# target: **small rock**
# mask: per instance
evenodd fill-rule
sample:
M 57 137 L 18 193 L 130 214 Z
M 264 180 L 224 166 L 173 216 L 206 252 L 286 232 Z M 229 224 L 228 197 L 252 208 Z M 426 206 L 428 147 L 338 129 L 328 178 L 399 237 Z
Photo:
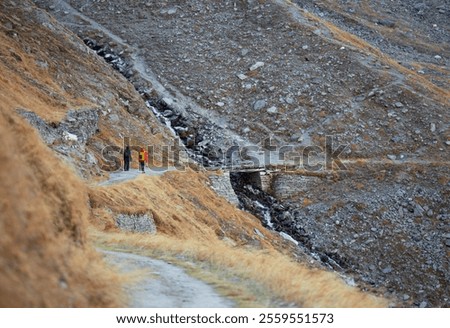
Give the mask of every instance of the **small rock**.
M 268 107 L 267 112 L 270 114 L 276 114 L 278 113 L 278 109 L 274 106 L 273 106 L 269 108 Z
M 177 12 L 177 8 L 170 8 L 167 12 L 168 15 L 173 15 Z
M 450 247 L 450 239 L 446 239 L 445 244 L 447 247 Z
M 430 128 L 431 132 L 435 132 L 436 130 L 436 125 L 433 123 L 431 123 Z
M 248 78 L 248 76 L 244 74 L 238 74 L 237 76 L 240 80 L 244 80 Z
M 172 106 L 174 101 L 170 98 L 164 97 L 161 101 L 163 105 L 168 106 L 168 107 Z
M 303 44 L 302 49 L 305 50 L 309 49 L 309 46 L 308 45 L 304 45 Z
M 161 114 L 165 117 L 168 117 L 173 115 L 173 111 L 171 110 L 166 110 Z
M 69 288 L 68 287 L 68 285 L 65 279 L 61 278 L 59 281 L 60 288 L 65 289 Z
M 406 301 L 410 299 L 410 296 L 406 294 L 403 295 L 403 300 Z
M 388 159 L 392 160 L 393 161 L 397 159 L 396 155 L 387 155 Z
M 391 266 L 389 266 L 383 269 L 382 270 L 383 273 L 386 274 L 391 273 L 393 270 Z
M 263 66 L 264 66 L 264 62 L 258 62 L 256 63 L 249 68 L 250 71 L 253 71 Z
M 397 102 L 393 105 L 397 108 L 401 108 L 404 107 L 404 104 L 400 102 Z
M 247 49 L 242 49 L 241 52 L 241 56 L 244 57 L 249 53 L 249 50 Z
M 426 308 L 428 304 L 426 301 L 424 301 L 420 303 L 419 307 L 422 308 Z
M 120 121 L 120 117 L 116 114 L 112 114 L 109 116 L 109 120 L 112 122 L 118 122 Z
M 261 100 L 257 100 L 253 105 L 253 109 L 258 111 L 259 110 L 260 110 L 266 107 L 267 105 L 267 104 L 266 100 L 262 100 L 264 99 Z
M 225 103 L 223 102 L 217 102 L 216 105 L 220 107 L 226 106 L 225 105 Z
M 292 105 L 294 103 L 294 99 L 291 97 L 286 97 L 286 99 L 285 100 L 287 104 Z
M 445 144 L 449 146 L 450 146 L 450 141 L 446 141 Z
M 377 24 L 391 28 L 394 28 L 396 24 L 393 21 L 385 19 L 381 19 L 377 21 Z
M 435 55 L 434 58 L 438 60 L 442 59 L 443 58 L 439 55 Z
M 261 238 L 265 238 L 265 237 L 258 229 L 254 228 L 254 230 L 255 234 Z

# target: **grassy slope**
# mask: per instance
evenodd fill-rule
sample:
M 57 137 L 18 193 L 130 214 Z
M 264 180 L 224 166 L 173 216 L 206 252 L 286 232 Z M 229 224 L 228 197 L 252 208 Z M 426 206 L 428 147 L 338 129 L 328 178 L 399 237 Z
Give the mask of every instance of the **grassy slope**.
M 266 230 L 256 218 L 237 209 L 207 187 L 205 177 L 202 173 L 188 172 L 171 172 L 161 177 L 140 177 L 133 181 L 105 187 L 93 187 L 89 192 L 94 215 L 93 220 L 96 227 L 106 229 L 109 233 L 94 232 L 94 239 L 105 245 L 158 255 L 182 256 L 186 260 L 203 264 L 216 272 L 224 272 L 241 280 L 254 281 L 258 283 L 276 298 L 303 307 L 372 307 L 387 306 L 387 301 L 361 292 L 355 288 L 349 286 L 335 274 L 310 267 L 306 264 L 298 263 L 289 257 L 289 249 L 283 250 L 284 244 L 279 237 Z M 113 216 L 119 213 L 137 214 L 142 213 L 151 213 L 155 219 L 159 232 L 157 236 L 119 233 L 113 227 Z M 255 228 L 265 235 L 264 239 L 254 233 Z
M 75 306 L 80 307 L 113 306 L 119 305 L 120 295 L 119 278 L 105 267 L 101 259 L 86 241 L 86 230 L 89 213 L 86 188 L 80 180 L 40 142 L 36 133 L 19 118 L 11 114 L 0 104 L 0 138 L 4 147 L 0 155 L 1 168 L 0 173 L 1 184 L 0 191 L 0 230 L 2 237 L 0 241 L 0 307 L 64 307 Z

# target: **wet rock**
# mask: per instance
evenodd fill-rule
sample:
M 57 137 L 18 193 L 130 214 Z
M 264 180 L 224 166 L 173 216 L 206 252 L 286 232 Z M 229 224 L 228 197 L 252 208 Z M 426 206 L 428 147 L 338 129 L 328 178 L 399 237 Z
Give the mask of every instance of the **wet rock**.
M 161 114 L 165 117 L 169 117 L 175 114 L 174 113 L 172 110 L 166 110 Z

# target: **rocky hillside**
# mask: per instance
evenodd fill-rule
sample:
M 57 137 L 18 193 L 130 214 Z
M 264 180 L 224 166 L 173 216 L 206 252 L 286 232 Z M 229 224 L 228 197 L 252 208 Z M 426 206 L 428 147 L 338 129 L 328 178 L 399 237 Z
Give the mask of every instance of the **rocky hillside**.
M 174 98 L 178 103 L 173 109 L 191 121 L 189 134 L 196 136 L 196 130 L 201 130 L 201 138 L 213 134 L 211 145 L 223 149 L 231 144 L 221 135 L 233 133 L 234 141 L 240 144 L 259 144 L 271 134 L 278 145 L 292 144 L 298 151 L 311 144 L 324 146 L 324 135 L 335 135 L 342 144 L 349 145 L 344 156 L 360 158 L 381 157 L 392 154 L 410 157 L 443 159 L 448 138 L 448 66 L 448 29 L 445 18 L 448 13 L 446 6 L 426 6 L 421 17 L 410 10 L 402 22 L 393 18 L 407 6 L 401 1 L 386 5 L 378 2 L 340 5 L 334 2 L 299 1 L 295 4 L 287 1 L 130 1 L 71 1 L 71 5 L 84 15 L 106 27 L 144 61 L 149 71 L 164 85 L 166 93 L 155 85 L 146 87 L 150 94 L 154 91 L 172 105 Z M 36 1 L 79 34 L 122 51 L 124 45 L 78 15 L 72 16 L 72 11 L 51 1 Z M 436 27 L 426 25 L 435 19 Z M 197 147 L 208 147 L 203 140 Z
M 109 56 L 121 56 L 109 51 L 100 56 L 86 45 L 96 48 L 91 40 L 81 40 L 44 11 L 27 2 L 3 1 L 0 5 L 0 63 L 2 74 L 0 81 L 0 136 L 8 150 L 1 154 L 2 171 L 0 230 L 3 235 L 0 244 L 1 282 L 0 305 L 6 307 L 88 307 L 127 306 L 122 287 L 123 279 L 105 265 L 93 246 L 100 243 L 95 236 L 99 235 L 122 248 L 137 245 L 140 250 L 150 248 L 157 252 L 173 252 L 173 256 L 198 262 L 205 267 L 215 265 L 233 278 L 233 285 L 244 279 L 270 293 L 266 304 L 256 299 L 254 304 L 312 306 L 385 306 L 389 303 L 375 289 L 370 294 L 348 285 L 340 277 L 323 269 L 318 262 L 310 263 L 310 256 L 279 235 L 266 229 L 256 217 L 237 208 L 214 191 L 216 181 L 231 195 L 235 193 L 217 171 L 211 181 L 200 169 L 199 165 L 188 161 L 174 133 L 158 120 L 165 121 L 149 102 L 148 95 L 137 93 L 139 80 L 128 82 L 127 62 L 110 65 Z M 123 142 L 129 139 L 132 145 L 155 146 L 155 165 L 163 164 L 161 148 L 171 146 L 180 148 L 181 162 L 196 169 L 162 175 L 143 176 L 125 183 L 107 181 L 111 171 L 120 170 Z M 277 262 L 276 269 L 260 275 L 261 265 Z M 294 290 L 274 286 L 298 286 Z M 286 269 L 293 273 L 286 277 Z M 124 234 L 121 229 L 133 231 Z M 241 260 L 249 265 L 243 268 Z
M 398 306 L 449 306 L 449 161 L 449 135 L 448 6 L 442 1 L 292 1 L 275 0 L 205 1 L 127 1 L 91 0 L 85 1 L 38 0 L 27 2 L 3 1 L 1 5 L 0 100 L 6 121 L 31 123 L 39 132 L 43 141 L 85 182 L 81 191 L 91 224 L 97 229 L 116 233 L 125 219 L 152 221 L 152 230 L 187 244 L 191 239 L 215 246 L 270 251 L 322 269 L 336 271 L 352 285 L 390 299 Z M 172 146 L 181 152 L 181 160 L 171 157 L 167 165 L 181 164 L 195 169 L 153 177 L 143 177 L 128 183 L 102 187 L 95 185 L 120 168 L 121 148 L 128 137 L 133 145 L 154 145 L 157 165 L 164 162 L 162 149 Z M 219 178 L 223 194 L 240 200 L 239 206 L 260 218 L 239 210 L 211 190 L 218 178 L 194 171 L 235 163 L 238 172 L 249 159 L 254 166 L 269 168 L 265 187 L 254 182 L 255 172 L 232 173 L 234 192 L 225 175 Z M 344 287 L 337 287 L 341 306 L 383 305 Z M 288 299 L 298 306 L 317 304 L 333 305 L 332 294 L 319 303 L 294 293 Z M 337 149 L 343 165 L 315 165 Z M 278 159 L 282 153 L 289 162 L 267 160 L 267 153 Z M 343 284 L 327 277 L 323 286 Z M 326 136 L 332 136 L 334 148 L 330 149 Z M 290 284 L 297 278 L 287 277 L 283 283 Z

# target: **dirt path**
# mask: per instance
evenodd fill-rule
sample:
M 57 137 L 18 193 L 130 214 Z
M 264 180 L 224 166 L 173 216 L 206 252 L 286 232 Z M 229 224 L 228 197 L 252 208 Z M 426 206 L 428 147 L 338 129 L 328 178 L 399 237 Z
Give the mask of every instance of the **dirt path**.
M 139 170 L 135 169 L 131 169 L 128 171 L 119 171 L 110 173 L 108 180 L 99 183 L 100 186 L 105 186 L 123 182 L 134 179 L 142 174 Z M 146 176 L 160 176 L 167 172 L 176 170 L 176 167 L 170 167 L 163 169 L 151 169 L 146 166 L 145 173 Z
M 135 271 L 140 271 L 139 277 L 143 277 L 134 284 L 128 286 L 127 290 L 130 300 L 129 307 L 136 308 L 214 308 L 235 307 L 235 303 L 218 295 L 213 288 L 205 283 L 193 278 L 188 275 L 180 268 L 160 260 L 156 260 L 151 258 L 132 254 L 100 250 L 104 255 L 107 262 L 116 267 L 122 272 L 127 273 Z

